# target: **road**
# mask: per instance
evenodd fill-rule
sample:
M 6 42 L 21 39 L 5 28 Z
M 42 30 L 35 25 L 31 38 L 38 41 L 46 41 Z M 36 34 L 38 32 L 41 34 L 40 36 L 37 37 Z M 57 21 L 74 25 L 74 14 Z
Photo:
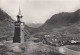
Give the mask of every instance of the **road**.
M 67 48 L 66 46 L 61 46 L 63 47 L 58 47 L 59 52 L 66 55 L 80 55 L 80 52 L 75 51 Z

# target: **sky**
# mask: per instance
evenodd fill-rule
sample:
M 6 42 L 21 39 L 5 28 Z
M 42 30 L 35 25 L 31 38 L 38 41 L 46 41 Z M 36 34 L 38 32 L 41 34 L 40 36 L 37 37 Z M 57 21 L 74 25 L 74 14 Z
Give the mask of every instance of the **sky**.
M 23 21 L 26 23 L 44 23 L 48 18 L 49 20 L 51 16 L 58 13 L 63 12 L 73 12 L 80 8 L 80 0 L 0 0 L 0 8 L 1 8 L 6 12 L 15 20 L 17 19 L 16 16 L 18 13 L 18 12 L 20 6 L 23 17 Z

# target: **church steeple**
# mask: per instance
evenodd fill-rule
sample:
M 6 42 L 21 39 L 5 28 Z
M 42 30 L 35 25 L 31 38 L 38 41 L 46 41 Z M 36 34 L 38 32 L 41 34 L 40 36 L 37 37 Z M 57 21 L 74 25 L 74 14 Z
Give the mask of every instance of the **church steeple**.
M 20 8 L 19 7 L 19 11 L 17 17 L 17 21 L 20 22 L 21 22 L 21 20 L 23 16 L 22 16 Z
M 13 43 L 24 43 L 24 22 L 21 21 L 22 17 L 23 17 L 21 13 L 21 12 L 20 8 L 17 16 L 17 21 L 15 23 L 15 28 L 13 40 Z

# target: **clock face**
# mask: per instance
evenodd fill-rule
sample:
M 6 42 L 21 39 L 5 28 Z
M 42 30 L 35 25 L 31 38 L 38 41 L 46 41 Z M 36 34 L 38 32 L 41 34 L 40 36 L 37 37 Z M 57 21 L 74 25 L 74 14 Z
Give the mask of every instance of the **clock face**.
M 21 25 L 24 25 L 22 22 Z

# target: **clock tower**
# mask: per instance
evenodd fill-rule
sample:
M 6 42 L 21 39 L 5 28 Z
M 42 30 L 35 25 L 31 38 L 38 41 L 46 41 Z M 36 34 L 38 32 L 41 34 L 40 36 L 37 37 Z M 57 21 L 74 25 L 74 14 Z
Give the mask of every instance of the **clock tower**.
M 17 21 L 15 23 L 15 28 L 14 32 L 13 43 L 24 43 L 24 22 L 22 22 L 22 18 L 23 16 L 21 14 L 21 10 L 19 8 L 19 12 L 17 16 Z

